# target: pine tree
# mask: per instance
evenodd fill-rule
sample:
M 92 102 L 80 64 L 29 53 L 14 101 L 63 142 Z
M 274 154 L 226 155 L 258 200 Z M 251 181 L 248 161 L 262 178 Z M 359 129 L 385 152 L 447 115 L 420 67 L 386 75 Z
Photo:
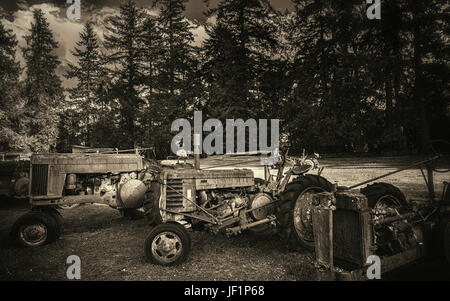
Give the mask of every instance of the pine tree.
M 290 104 L 285 107 L 286 120 L 289 124 L 289 133 L 292 139 L 292 144 L 296 146 L 298 151 L 305 147 L 311 150 L 320 151 L 362 151 L 366 146 L 367 140 L 365 134 L 366 128 L 371 121 L 372 109 L 370 101 L 373 92 L 367 83 L 371 78 L 367 64 L 370 57 L 366 52 L 361 50 L 359 43 L 362 22 L 368 22 L 365 13 L 365 4 L 355 0 L 342 2 L 312 0 L 308 1 L 294 0 L 296 8 L 291 28 L 291 42 L 293 49 L 290 75 L 294 88 Z
M 208 11 L 207 16 L 215 16 L 217 21 L 208 31 L 210 36 L 204 45 L 205 60 L 204 67 L 205 79 L 208 85 L 208 104 L 206 109 L 208 113 L 221 119 L 230 118 L 238 118 L 267 116 L 268 112 L 264 112 L 266 91 L 268 92 L 265 81 L 271 77 L 270 73 L 276 72 L 274 56 L 279 43 L 276 36 L 277 31 L 276 24 L 276 15 L 269 2 L 253 0 L 247 1 L 234 0 L 230 1 L 221 1 L 217 7 Z
M 18 43 L 16 37 L 10 29 L 6 30 L 0 18 L 0 145 L 2 149 L 7 150 L 21 150 L 19 149 L 29 150 L 29 140 L 26 136 L 21 127 L 21 116 L 23 113 L 23 100 L 20 96 L 19 76 L 21 71 L 19 63 L 16 60 L 16 48 Z
M 104 36 L 105 40 L 104 45 L 107 51 L 107 55 L 106 59 L 113 81 L 113 86 L 112 95 L 117 99 L 120 104 L 120 108 L 121 120 L 120 125 L 121 135 L 116 137 L 118 146 L 126 148 L 133 148 L 135 144 L 139 144 L 140 135 L 139 130 L 138 114 L 143 104 L 143 100 L 141 96 L 142 89 L 142 85 L 145 81 L 145 65 L 144 56 L 146 49 L 142 43 L 145 30 L 144 24 L 147 19 L 147 15 L 143 9 L 137 6 L 134 1 L 128 1 L 121 5 L 119 15 L 106 18 L 106 28 L 107 32 Z
M 68 89 L 72 106 L 67 107 L 66 113 L 69 114 L 68 110 L 70 110 L 75 120 L 72 121 L 78 129 L 78 134 L 82 134 L 83 138 L 78 140 L 83 141 L 85 145 L 92 146 L 95 142 L 92 136 L 93 128 L 94 124 L 99 121 L 104 114 L 104 107 L 99 100 L 98 91 L 103 79 L 103 61 L 101 55 L 97 38 L 91 23 L 88 22 L 80 34 L 80 41 L 78 41 L 72 53 L 77 59 L 77 65 L 69 64 L 69 69 L 66 75 L 67 79 L 77 79 L 77 84 L 75 88 Z M 71 138 L 76 139 L 76 137 Z
M 450 77 L 450 69 L 448 65 L 449 57 L 448 32 L 448 19 L 450 8 L 444 1 L 433 0 L 429 1 L 423 0 L 416 0 L 406 2 L 408 17 L 405 26 L 405 31 L 410 34 L 410 48 L 412 52 L 412 59 L 406 65 L 412 71 L 412 95 L 407 105 L 413 108 L 408 120 L 408 125 L 415 134 L 416 144 L 421 153 L 428 154 L 433 152 L 431 145 L 432 139 L 448 139 L 450 133 L 449 126 L 442 128 L 443 124 L 450 124 L 448 113 L 450 102 L 448 98 L 448 84 Z
M 183 16 L 187 0 L 158 0 L 153 4 L 160 9 L 158 20 L 161 27 L 161 32 L 162 42 L 160 46 L 161 52 L 161 60 L 158 67 L 158 120 L 161 128 L 157 143 L 159 149 L 157 153 L 169 153 L 171 139 L 170 126 L 173 121 L 178 118 L 188 118 L 193 110 L 193 105 L 197 99 L 197 87 L 199 80 L 196 73 L 198 69 L 198 61 L 196 55 L 196 48 L 192 45 L 194 41 L 192 30 L 195 26 L 191 25 L 187 19 Z
M 61 81 L 56 72 L 60 62 L 54 52 L 58 45 L 54 38 L 44 14 L 40 9 L 33 10 L 33 19 L 29 33 L 25 38 L 26 46 L 22 50 L 26 65 L 26 73 L 24 95 L 27 102 L 25 109 L 25 121 L 29 130 L 29 135 L 36 139 L 36 143 L 32 147 L 34 151 L 47 151 L 55 149 L 58 135 L 59 109 L 64 99 Z
M 145 104 L 141 110 L 141 114 L 143 137 L 143 145 L 147 147 L 151 146 L 156 147 L 157 142 L 156 139 L 161 128 L 161 119 L 159 99 L 158 95 L 159 91 L 159 85 L 158 81 L 159 71 L 159 67 L 162 62 L 162 58 L 163 52 L 161 48 L 162 40 L 161 33 L 161 29 L 157 19 L 149 15 L 144 23 L 144 30 L 142 38 L 142 43 L 144 48 L 143 59 L 145 65 L 144 74 L 144 86 Z

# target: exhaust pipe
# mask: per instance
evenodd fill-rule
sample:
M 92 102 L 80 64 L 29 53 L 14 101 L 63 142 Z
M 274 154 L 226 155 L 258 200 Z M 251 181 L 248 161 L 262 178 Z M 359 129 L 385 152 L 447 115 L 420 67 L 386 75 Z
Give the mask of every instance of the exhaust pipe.
M 201 138 L 200 134 L 194 134 L 193 145 L 194 143 L 194 152 L 195 168 L 196 170 L 200 170 L 200 154 Z

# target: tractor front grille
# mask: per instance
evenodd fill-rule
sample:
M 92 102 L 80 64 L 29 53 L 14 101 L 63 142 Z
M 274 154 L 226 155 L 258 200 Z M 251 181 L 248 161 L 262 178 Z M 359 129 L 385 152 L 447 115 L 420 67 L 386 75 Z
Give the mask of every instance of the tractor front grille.
M 183 208 L 183 180 L 181 179 L 167 179 L 166 196 L 166 208 L 170 210 L 171 209 L 176 209 Z
M 46 164 L 33 164 L 32 169 L 32 173 L 31 194 L 34 196 L 47 195 L 48 172 L 48 165 Z

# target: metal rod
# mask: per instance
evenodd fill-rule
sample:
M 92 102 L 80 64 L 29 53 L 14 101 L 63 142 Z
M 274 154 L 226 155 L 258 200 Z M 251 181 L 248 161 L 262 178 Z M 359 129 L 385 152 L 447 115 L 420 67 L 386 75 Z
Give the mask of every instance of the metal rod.
M 205 170 L 215 168 L 231 166 L 238 165 L 246 163 L 253 163 L 260 162 L 260 159 L 256 159 L 258 160 L 254 160 L 248 161 L 249 160 L 235 162 L 222 165 L 221 165 L 212 166 L 208 167 L 202 169 Z
M 191 214 L 182 212 L 176 212 L 171 210 L 165 209 L 161 209 L 161 210 L 172 214 L 181 215 L 197 219 L 210 223 L 214 223 L 216 221 L 208 219 L 203 217 Z
M 411 213 L 390 217 L 389 217 L 376 221 L 375 224 L 377 226 L 387 223 L 394 222 L 394 221 L 406 219 L 414 217 L 418 214 L 414 212 L 411 212 Z
M 227 235 L 231 235 L 236 234 L 243 231 L 244 230 L 255 227 L 256 226 L 269 223 L 276 220 L 277 219 L 273 216 L 270 216 L 265 219 L 251 223 L 244 225 L 240 226 L 236 226 L 231 228 L 226 229 L 227 233 Z
M 379 179 L 384 178 L 389 176 L 414 167 L 422 165 L 440 158 L 440 156 L 436 156 L 429 159 L 425 160 L 411 165 L 409 166 L 398 169 L 395 171 L 387 173 L 381 176 L 376 177 L 366 181 L 360 183 L 349 187 L 348 190 L 353 189 L 360 186 L 370 183 Z
M 261 205 L 257 207 L 246 210 L 246 213 L 252 212 L 259 209 L 263 208 L 267 206 L 273 205 L 281 201 L 279 200 L 275 200 L 277 201 L 273 201 L 263 205 Z
M 426 165 L 427 171 L 428 180 L 427 178 L 427 184 L 429 191 L 429 196 L 431 200 L 434 200 L 435 198 L 434 180 L 433 175 L 433 169 L 432 162 L 430 162 Z

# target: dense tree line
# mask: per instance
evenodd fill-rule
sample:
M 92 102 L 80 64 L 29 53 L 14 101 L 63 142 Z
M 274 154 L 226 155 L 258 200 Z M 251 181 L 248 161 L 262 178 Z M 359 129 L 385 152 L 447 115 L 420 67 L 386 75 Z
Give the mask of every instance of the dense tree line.
M 0 23 L 0 142 L 6 149 L 41 151 L 69 151 L 72 144 L 100 147 L 116 147 L 126 149 L 137 147 L 155 147 L 158 157 L 168 156 L 171 137 L 170 125 L 177 118 L 193 118 L 193 110 L 203 110 L 203 118 L 234 119 L 280 119 L 283 137 L 291 146 L 292 151 L 344 152 L 399 153 L 427 152 L 431 139 L 449 138 L 449 83 L 448 6 L 437 0 L 400 0 L 383 2 L 381 20 L 367 20 L 365 1 L 293 0 L 294 11 L 281 12 L 273 9 L 269 0 L 231 0 L 212 5 L 205 14 L 213 22 L 205 24 L 208 37 L 199 48 L 194 45 L 193 24 L 183 16 L 187 0 L 158 0 L 153 3 L 159 12 L 157 18 L 131 1 L 125 1 L 116 15 L 104 19 L 105 32 L 102 44 L 91 23 L 87 22 L 72 53 L 78 60 L 69 66 L 65 78 L 76 80 L 76 86 L 64 92 L 55 70 L 60 64 L 53 51 L 58 45 L 41 10 L 35 10 L 29 34 L 25 37 L 26 47 L 21 50 L 25 59 L 24 78 L 20 79 L 22 70 L 15 57 L 17 38 Z

